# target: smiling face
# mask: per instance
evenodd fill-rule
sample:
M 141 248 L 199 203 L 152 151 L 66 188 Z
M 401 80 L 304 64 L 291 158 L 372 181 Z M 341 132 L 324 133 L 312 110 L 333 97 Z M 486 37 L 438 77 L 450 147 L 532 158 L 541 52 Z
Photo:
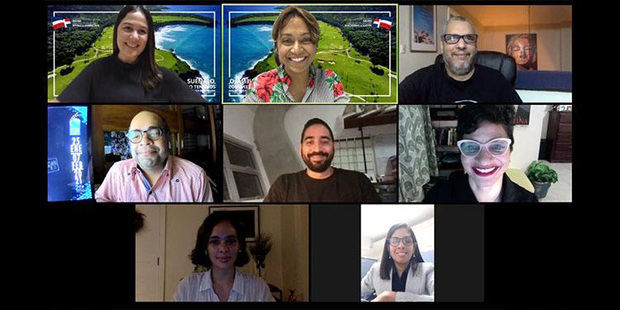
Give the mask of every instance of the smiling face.
M 531 46 L 530 42 L 528 38 L 517 38 L 511 48 L 510 54 L 515 60 L 518 65 L 526 65 L 530 60 L 532 55 Z
M 441 42 L 442 46 L 443 58 L 446 64 L 447 73 L 451 76 L 464 76 L 471 72 L 474 67 L 473 63 L 477 50 L 476 43 L 467 44 L 462 37 L 456 44 L 448 44 L 442 40 Z M 451 21 L 446 28 L 446 34 L 455 34 L 460 35 L 471 34 L 475 34 L 475 31 L 471 24 L 466 21 Z
M 328 169 L 331 165 L 334 155 L 334 144 L 329 131 L 326 127 L 320 124 L 315 124 L 306 128 L 300 148 L 301 157 L 309 169 L 315 172 L 322 172 Z
M 279 61 L 283 64 L 286 71 L 289 75 L 293 74 L 307 74 L 316 54 L 317 46 L 312 39 L 312 35 L 308 27 L 302 18 L 295 16 L 290 19 L 287 24 L 283 27 L 278 36 L 276 44 L 277 48 L 277 54 Z
M 389 244 L 389 250 L 390 256 L 394 262 L 402 267 L 406 266 L 409 262 L 414 252 L 414 243 L 408 244 L 410 245 L 405 245 L 405 242 L 401 240 L 397 245 Z M 399 228 L 394 232 L 390 238 L 394 237 L 401 238 L 401 239 L 408 236 L 412 237 L 409 230 L 405 228 Z
M 140 167 L 144 169 L 163 168 L 164 162 L 169 155 L 167 134 L 154 141 L 146 133 L 142 133 L 142 140 L 138 143 L 130 143 L 130 147 L 132 156 L 138 163 Z M 144 131 L 152 127 L 164 127 L 163 122 L 157 114 L 148 111 L 144 111 L 139 113 L 133 118 L 129 128 L 130 131 L 136 129 Z
M 208 257 L 212 264 L 212 268 L 223 270 L 234 268 L 234 264 L 237 258 L 238 252 L 240 248 L 236 230 L 231 223 L 227 221 L 223 221 L 214 226 L 213 230 L 209 236 L 207 249 Z
M 489 152 L 486 147 L 482 147 L 479 153 L 475 156 L 471 157 L 461 154 L 461 160 L 464 170 L 468 174 L 470 181 L 472 181 L 479 187 L 488 187 L 502 181 L 503 174 L 508 168 L 510 161 L 511 150 L 507 149 L 505 153 L 501 155 L 494 155 Z M 478 127 L 472 134 L 463 134 L 463 139 L 467 139 L 474 140 L 481 143 L 485 143 L 496 138 L 508 138 L 508 134 L 502 125 L 484 121 Z
M 135 63 L 146 47 L 148 40 L 148 31 L 149 33 L 148 24 L 145 15 L 139 11 L 135 11 L 127 14 L 121 21 L 118 26 L 117 33 L 116 42 L 119 50 L 118 57 L 122 62 L 129 63 Z

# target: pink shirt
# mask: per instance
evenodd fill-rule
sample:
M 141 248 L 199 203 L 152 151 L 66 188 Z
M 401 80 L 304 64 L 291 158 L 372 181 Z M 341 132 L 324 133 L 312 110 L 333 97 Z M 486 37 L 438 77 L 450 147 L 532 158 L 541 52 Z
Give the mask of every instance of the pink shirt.
M 149 192 L 143 181 L 144 175 L 133 158 L 117 162 L 113 164 L 101 185 L 95 193 L 95 199 L 116 202 L 212 202 L 213 198 L 206 174 L 202 168 L 187 160 L 170 155 L 161 174 Z

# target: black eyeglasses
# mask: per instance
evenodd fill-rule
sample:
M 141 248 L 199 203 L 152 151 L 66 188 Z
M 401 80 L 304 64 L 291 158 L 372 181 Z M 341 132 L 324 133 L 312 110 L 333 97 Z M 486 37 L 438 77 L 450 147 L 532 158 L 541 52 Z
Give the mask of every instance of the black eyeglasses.
M 126 132 L 126 138 L 131 142 L 135 144 L 136 143 L 140 143 L 142 139 L 143 135 L 143 133 L 146 133 L 149 138 L 153 141 L 159 140 L 163 135 L 165 131 L 162 128 L 154 126 L 150 126 L 147 130 L 141 130 L 137 129 L 131 130 Z
M 401 241 L 402 239 L 403 244 L 407 246 L 413 244 L 413 238 L 410 236 L 406 236 L 401 238 L 397 237 L 391 237 L 389 240 L 390 244 L 393 246 L 397 246 Z
M 467 34 L 463 35 L 453 34 L 444 34 L 443 36 L 442 34 L 442 39 L 445 43 L 450 44 L 456 44 L 462 37 L 464 41 L 464 42 L 468 44 L 473 44 L 477 42 L 478 35 L 476 34 Z

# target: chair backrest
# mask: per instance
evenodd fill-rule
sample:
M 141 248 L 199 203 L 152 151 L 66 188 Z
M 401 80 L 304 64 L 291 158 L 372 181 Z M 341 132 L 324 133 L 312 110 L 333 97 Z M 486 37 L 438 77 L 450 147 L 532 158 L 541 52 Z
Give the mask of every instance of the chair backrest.
M 481 65 L 500 71 L 505 78 L 514 86 L 515 81 L 516 77 L 516 63 L 514 59 L 510 56 L 500 52 L 492 51 L 478 51 L 476 56 L 475 63 Z M 436 64 L 440 64 L 444 63 L 442 54 L 440 54 L 436 57 L 435 62 Z

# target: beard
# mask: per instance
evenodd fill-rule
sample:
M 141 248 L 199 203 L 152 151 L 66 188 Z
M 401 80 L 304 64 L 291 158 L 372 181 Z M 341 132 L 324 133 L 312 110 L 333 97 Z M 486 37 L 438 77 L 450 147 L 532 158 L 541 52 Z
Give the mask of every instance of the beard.
M 308 153 L 306 156 L 302 155 L 302 158 L 304 162 L 308 168 L 309 169 L 314 172 L 320 173 L 326 171 L 331 165 L 334 155 L 334 153 L 315 152 L 313 153 Z M 313 163 L 310 159 L 310 157 L 314 155 L 321 155 L 326 157 L 326 158 L 323 162 L 319 163 Z
M 476 51 L 472 51 L 470 55 L 469 61 L 459 64 L 458 64 L 452 60 L 452 57 L 445 57 L 444 59 L 449 71 L 459 76 L 468 74 L 469 73 L 473 70 L 476 53 Z
M 154 145 L 139 147 L 131 150 L 132 156 L 138 163 L 140 167 L 148 169 L 158 167 L 156 166 L 162 165 L 167 156 L 160 148 Z M 148 149 L 148 150 L 156 152 L 148 155 L 139 154 Z

